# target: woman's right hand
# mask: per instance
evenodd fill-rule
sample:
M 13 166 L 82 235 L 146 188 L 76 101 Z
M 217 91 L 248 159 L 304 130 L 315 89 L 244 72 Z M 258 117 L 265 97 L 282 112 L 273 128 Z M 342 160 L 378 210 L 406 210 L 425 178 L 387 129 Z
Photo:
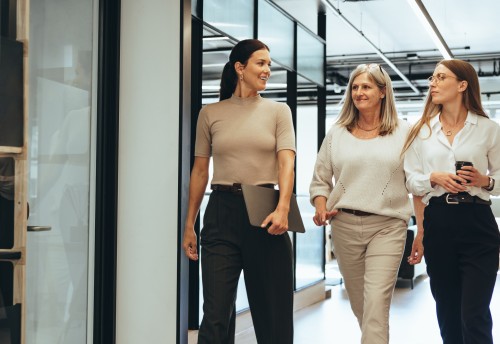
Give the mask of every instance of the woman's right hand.
M 414 239 L 410 256 L 407 259 L 409 264 L 412 265 L 419 264 L 421 261 L 424 255 L 423 236 L 421 233 L 417 233 L 417 234 Z
M 431 186 L 433 187 L 436 185 L 443 187 L 447 192 L 452 193 L 456 193 L 465 191 L 468 189 L 460 183 L 466 184 L 467 180 L 455 174 L 446 172 L 432 172 L 430 176 Z
M 338 210 L 335 209 L 331 211 L 327 211 L 326 209 L 320 209 L 316 208 L 315 216 L 313 218 L 314 223 L 318 226 L 329 225 L 328 221 L 338 213 Z
M 194 230 L 194 227 L 186 226 L 184 232 L 183 244 L 183 248 L 187 257 L 190 259 L 195 261 L 198 260 L 197 243 L 197 236 Z

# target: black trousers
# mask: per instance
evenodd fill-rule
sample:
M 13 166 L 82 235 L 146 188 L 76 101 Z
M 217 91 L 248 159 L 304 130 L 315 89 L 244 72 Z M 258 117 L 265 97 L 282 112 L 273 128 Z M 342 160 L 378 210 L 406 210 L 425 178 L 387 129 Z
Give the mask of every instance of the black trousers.
M 436 302 L 436 311 L 441 334 L 444 344 L 492 344 L 492 319 L 489 307 L 497 276 L 499 261 L 500 236 L 498 226 L 489 205 L 467 204 L 451 205 L 431 202 L 425 209 L 424 216 L 424 251 L 432 294 Z
M 277 236 L 271 235 L 264 229 L 250 225 L 242 195 L 228 192 L 212 191 L 204 217 L 204 222 L 201 234 L 201 261 L 204 303 L 203 308 L 204 316 L 199 330 L 198 344 L 215 343 L 219 344 L 234 343 L 235 329 L 235 304 L 238 280 L 243 269 L 249 304 L 257 340 L 261 344 L 293 344 L 293 279 L 291 242 L 287 233 Z

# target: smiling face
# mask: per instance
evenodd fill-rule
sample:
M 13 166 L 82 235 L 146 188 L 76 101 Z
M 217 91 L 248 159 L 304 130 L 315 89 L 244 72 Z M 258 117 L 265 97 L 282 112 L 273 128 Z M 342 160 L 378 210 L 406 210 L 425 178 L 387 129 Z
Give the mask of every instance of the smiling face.
M 266 49 L 262 49 L 254 52 L 250 57 L 245 65 L 238 62 L 235 65 L 236 71 L 239 78 L 239 86 L 244 93 L 256 94 L 260 91 L 263 91 L 266 87 L 267 81 L 271 74 L 270 68 L 271 66 L 271 61 L 269 51 Z
M 465 91 L 467 85 L 467 81 L 460 81 L 452 71 L 442 64 L 440 64 L 435 69 L 432 77 L 432 81 L 429 82 L 429 90 L 432 102 L 433 103 L 442 105 L 460 100 L 464 91 Z
M 362 73 L 356 77 L 353 81 L 351 88 L 351 96 L 355 106 L 360 113 L 374 111 L 380 111 L 383 97 L 384 99 L 385 93 L 377 85 L 374 81 L 370 79 L 367 73 Z

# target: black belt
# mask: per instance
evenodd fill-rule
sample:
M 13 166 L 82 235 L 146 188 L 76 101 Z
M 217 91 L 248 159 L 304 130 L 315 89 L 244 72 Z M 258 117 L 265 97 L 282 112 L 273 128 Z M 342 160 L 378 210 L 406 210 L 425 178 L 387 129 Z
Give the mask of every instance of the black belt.
M 367 216 L 374 215 L 376 214 L 368 212 L 357 210 L 342 208 L 338 209 L 343 212 L 351 214 L 357 216 Z
M 241 194 L 242 192 L 241 184 L 239 183 L 235 183 L 232 185 L 212 184 L 211 185 L 211 189 L 215 191 L 226 192 Z M 274 188 L 275 184 L 261 184 L 257 186 L 259 186 L 269 188 Z
M 429 202 L 430 204 L 434 203 L 449 204 L 474 204 L 487 205 L 491 205 L 491 200 L 486 201 L 477 196 L 473 196 L 465 192 L 454 194 L 450 193 L 446 193 L 438 197 L 432 197 Z

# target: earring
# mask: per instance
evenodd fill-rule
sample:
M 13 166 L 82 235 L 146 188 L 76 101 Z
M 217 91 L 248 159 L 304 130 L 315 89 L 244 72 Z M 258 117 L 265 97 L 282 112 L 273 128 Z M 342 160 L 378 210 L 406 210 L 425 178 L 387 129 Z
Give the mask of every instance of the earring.
M 240 78 L 239 76 L 240 81 L 243 81 L 243 74 L 240 74 Z

